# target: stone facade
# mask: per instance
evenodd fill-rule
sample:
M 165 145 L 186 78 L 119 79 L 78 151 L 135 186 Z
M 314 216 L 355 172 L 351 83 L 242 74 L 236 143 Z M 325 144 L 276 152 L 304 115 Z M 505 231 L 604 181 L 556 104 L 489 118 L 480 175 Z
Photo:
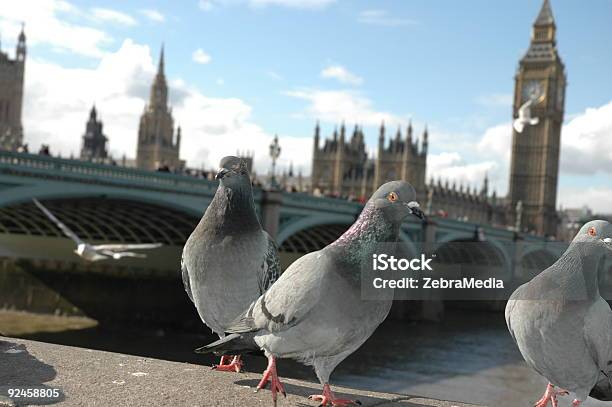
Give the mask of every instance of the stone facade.
M 79 159 L 83 160 L 99 162 L 104 162 L 108 156 L 107 145 L 108 138 L 103 133 L 103 124 L 97 117 L 97 112 L 95 106 L 93 106 L 90 112 L 89 120 L 86 125 L 86 131 L 82 138 L 83 141 Z
M 179 159 L 179 154 L 181 138 L 181 130 L 179 125 L 174 131 L 174 122 L 171 110 L 168 105 L 168 89 L 164 71 L 164 51 L 162 46 L 159 62 L 158 70 L 151 88 L 149 103 L 145 105 L 144 111 L 140 119 L 137 148 L 136 162 L 138 168 L 149 170 L 156 170 L 162 168 L 171 169 L 178 169 L 184 167 L 184 161 Z
M 427 212 L 434 215 L 477 222 L 493 222 L 497 224 L 504 222 L 504 210 L 501 202 L 497 200 L 496 194 L 489 195 L 487 177 L 479 190 L 455 185 L 450 186 L 448 180 L 443 184 L 441 180 L 425 182 L 429 141 L 428 131 L 425 127 L 420 140 L 413 136 L 413 128 L 410 123 L 403 135 L 400 127 L 392 138 L 387 139 L 385 135 L 386 130 L 384 124 L 380 126 L 378 142 L 378 153 L 375 159 L 368 158 L 362 129 L 358 126 L 354 128 L 351 137 L 347 139 L 344 124 L 328 138 L 321 143 L 320 128 L 318 124 L 315 128 L 312 175 L 310 189 L 313 193 L 325 195 L 338 196 L 364 201 L 381 185 L 392 180 L 402 179 L 411 183 L 417 191 L 417 198 Z
M 8 54 L 4 52 L 0 49 L 0 149 L 11 150 L 17 150 L 23 143 L 22 111 L 24 87 L 25 59 L 26 59 L 26 39 L 23 28 L 19 35 L 15 53 L 15 59 L 10 59 Z

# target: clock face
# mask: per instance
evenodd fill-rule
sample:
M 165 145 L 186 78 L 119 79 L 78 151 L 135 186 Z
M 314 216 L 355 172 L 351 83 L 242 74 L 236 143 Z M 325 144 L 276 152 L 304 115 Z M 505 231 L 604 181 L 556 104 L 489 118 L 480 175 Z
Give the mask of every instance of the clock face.
M 530 99 L 534 100 L 535 103 L 540 103 L 544 98 L 544 94 L 542 82 L 538 80 L 528 80 L 523 86 L 522 93 L 522 97 L 523 103 Z

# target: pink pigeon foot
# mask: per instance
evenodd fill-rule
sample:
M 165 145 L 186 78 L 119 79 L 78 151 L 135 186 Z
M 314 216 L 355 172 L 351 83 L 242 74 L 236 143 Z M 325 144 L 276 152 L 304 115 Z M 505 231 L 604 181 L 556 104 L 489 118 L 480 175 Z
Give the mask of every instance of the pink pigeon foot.
M 572 407 L 579 407 L 581 403 L 582 402 L 576 399 L 574 399 L 572 403 Z
M 282 393 L 284 397 L 286 397 L 286 393 L 283 385 L 278 377 L 276 367 L 276 360 L 274 356 L 268 356 L 268 365 L 267 369 L 263 372 L 263 376 L 257 387 L 255 391 L 256 392 L 266 387 L 269 381 L 270 383 L 270 389 L 272 393 L 272 397 L 275 407 L 277 404 L 277 394 L 278 392 Z
M 335 398 L 332 392 L 328 383 L 325 383 L 323 387 L 323 395 L 313 395 L 309 396 L 310 401 L 311 400 L 317 401 L 321 403 L 319 407 L 323 406 L 344 407 L 361 405 L 361 402 L 358 400 L 342 399 Z
M 565 390 L 555 390 L 553 384 L 549 383 L 546 388 L 545 392 L 541 399 L 537 401 L 534 405 L 534 407 L 548 407 L 549 400 L 553 407 L 558 407 L 557 396 L 564 396 L 569 394 L 569 392 Z
M 240 354 L 235 356 L 222 356 L 219 364 L 212 366 L 214 370 L 231 372 L 235 372 L 240 373 L 243 365 Z M 226 362 L 231 358 L 231 362 L 226 364 Z

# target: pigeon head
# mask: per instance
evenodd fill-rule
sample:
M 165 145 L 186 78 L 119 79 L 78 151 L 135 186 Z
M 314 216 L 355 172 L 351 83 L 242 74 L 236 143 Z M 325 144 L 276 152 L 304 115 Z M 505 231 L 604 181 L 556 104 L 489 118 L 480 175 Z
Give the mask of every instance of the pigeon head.
M 576 235 L 572 243 L 587 243 L 583 245 L 589 254 L 604 248 L 612 251 L 612 224 L 604 220 L 594 220 L 585 224 Z
M 225 186 L 239 185 L 245 181 L 250 183 L 249 173 L 245 161 L 235 156 L 228 156 L 223 158 L 220 162 L 218 171 L 215 177 L 222 184 Z
M 376 209 L 381 211 L 388 220 L 394 223 L 403 221 L 407 216 L 411 214 L 423 220 L 425 219 L 424 213 L 420 210 L 419 205 L 416 200 L 416 192 L 412 185 L 404 181 L 392 181 L 386 183 L 379 187 L 369 200 L 368 204 L 373 204 Z

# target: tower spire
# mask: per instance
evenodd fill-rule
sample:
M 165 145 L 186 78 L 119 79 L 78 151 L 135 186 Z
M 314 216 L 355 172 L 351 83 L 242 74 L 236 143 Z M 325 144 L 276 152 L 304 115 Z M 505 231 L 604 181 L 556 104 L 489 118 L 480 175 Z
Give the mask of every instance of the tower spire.
M 544 0 L 540 11 L 535 21 L 534 25 L 547 25 L 554 24 L 554 19 L 552 11 L 549 0 Z
M 158 64 L 158 75 L 164 75 L 164 43 L 162 42 L 161 48 L 159 61 Z

